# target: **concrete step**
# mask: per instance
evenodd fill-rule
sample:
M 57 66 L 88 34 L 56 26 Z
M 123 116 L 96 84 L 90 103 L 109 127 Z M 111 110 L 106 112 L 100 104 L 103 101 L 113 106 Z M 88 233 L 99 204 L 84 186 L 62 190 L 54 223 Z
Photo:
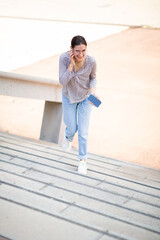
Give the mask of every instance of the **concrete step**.
M 0 236 L 5 239 L 38 239 L 87 239 L 99 240 L 126 239 L 150 239 L 159 239 L 160 235 L 160 171 L 129 163 L 91 154 L 89 154 L 88 165 L 89 170 L 87 176 L 81 175 L 77 173 L 77 168 L 78 162 L 76 149 L 69 153 L 65 153 L 60 146 L 56 144 L 33 140 L 0 132 L 0 209 L 2 214 L 0 216 Z M 40 227 L 43 223 L 44 229 Z

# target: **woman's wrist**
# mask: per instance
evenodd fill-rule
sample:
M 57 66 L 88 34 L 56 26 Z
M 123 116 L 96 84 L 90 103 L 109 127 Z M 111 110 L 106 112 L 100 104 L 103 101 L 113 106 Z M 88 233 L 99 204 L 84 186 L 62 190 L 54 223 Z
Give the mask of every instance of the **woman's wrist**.
M 72 71 L 74 66 L 71 62 L 68 68 L 71 73 Z
M 96 88 L 94 87 L 92 88 L 90 88 L 90 92 L 91 94 L 95 94 L 96 90 Z

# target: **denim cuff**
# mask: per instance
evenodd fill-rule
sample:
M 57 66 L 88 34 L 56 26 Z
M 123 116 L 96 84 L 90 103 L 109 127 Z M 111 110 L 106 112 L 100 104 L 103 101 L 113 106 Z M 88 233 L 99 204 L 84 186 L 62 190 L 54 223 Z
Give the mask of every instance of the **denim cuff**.
M 87 159 L 87 155 L 78 155 L 78 157 L 80 160 L 84 160 Z

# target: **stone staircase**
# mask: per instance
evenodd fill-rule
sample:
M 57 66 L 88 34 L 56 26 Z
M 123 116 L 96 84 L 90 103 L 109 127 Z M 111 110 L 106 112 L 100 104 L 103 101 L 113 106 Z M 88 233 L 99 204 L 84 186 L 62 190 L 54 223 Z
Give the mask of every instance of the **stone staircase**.
M 37 141 L 1 132 L 0 133 L 0 240 L 4 239 L 17 240 L 98 240 L 160 240 L 160 171 L 148 168 L 134 164 L 105 157 L 89 154 L 88 165 L 88 176 L 77 174 L 77 168 L 78 162 L 76 149 L 69 153 L 65 153 L 60 146 L 49 142 Z

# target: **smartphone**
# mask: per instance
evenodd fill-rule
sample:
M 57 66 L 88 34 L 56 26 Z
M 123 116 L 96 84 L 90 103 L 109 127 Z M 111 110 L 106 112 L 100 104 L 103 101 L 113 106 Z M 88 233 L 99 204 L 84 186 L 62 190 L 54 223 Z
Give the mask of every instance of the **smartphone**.
M 90 94 L 90 97 L 89 95 L 88 100 L 92 103 L 97 107 L 100 107 L 98 106 L 102 103 L 101 102 L 97 97 L 92 94 Z

